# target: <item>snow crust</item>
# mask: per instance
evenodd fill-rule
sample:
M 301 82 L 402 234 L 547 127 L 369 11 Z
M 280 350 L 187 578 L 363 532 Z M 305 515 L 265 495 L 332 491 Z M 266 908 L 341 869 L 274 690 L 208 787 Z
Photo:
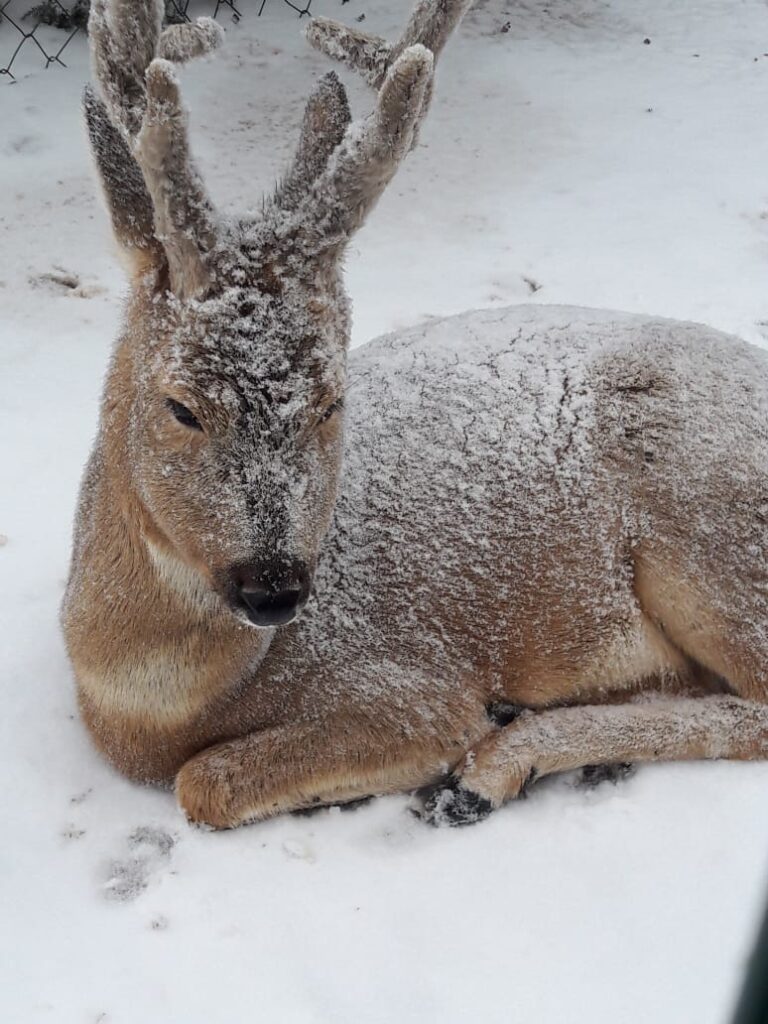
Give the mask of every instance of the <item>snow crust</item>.
M 284 1022 L 458 1022 L 721 1023 L 737 986 L 768 878 L 768 769 L 765 765 L 699 764 L 644 767 L 622 785 L 581 792 L 569 778 L 552 780 L 473 830 L 429 831 L 407 813 L 407 798 L 389 798 L 345 814 L 329 811 L 218 835 L 188 830 L 168 793 L 137 787 L 117 777 L 93 752 L 78 717 L 56 620 L 66 571 L 77 482 L 95 429 L 100 382 L 116 329 L 123 277 L 110 249 L 79 123 L 79 94 L 88 69 L 85 48 L 78 39 L 66 50 L 69 69 L 37 70 L 0 91 L 0 467 L 0 662 L 3 668 L 4 839 L 0 854 L 0 980 L 4 1020 L 112 1024 L 272 1020 Z M 767 318 L 765 192 L 768 66 L 756 41 L 766 33 L 766 11 L 759 1 L 706 3 L 555 0 L 549 4 L 480 2 L 442 57 L 434 102 L 420 142 L 347 256 L 355 341 L 468 308 L 526 301 L 608 307 L 696 320 L 761 343 Z M 293 152 L 306 94 L 327 63 L 307 49 L 296 22 L 276 3 L 232 26 L 218 61 L 182 73 L 201 168 L 220 207 L 239 210 L 251 196 L 254 210 Z M 406 6 L 353 0 L 341 9 L 318 2 L 318 13 L 352 19 L 365 12 L 368 30 L 396 39 Z M 350 77 L 355 108 L 367 110 L 368 94 Z

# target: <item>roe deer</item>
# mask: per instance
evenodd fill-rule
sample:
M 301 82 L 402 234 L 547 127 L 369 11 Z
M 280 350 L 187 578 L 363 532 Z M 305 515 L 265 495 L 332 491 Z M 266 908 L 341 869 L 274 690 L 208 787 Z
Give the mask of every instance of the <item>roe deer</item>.
M 96 743 L 117 768 L 134 779 L 171 783 L 189 820 L 226 828 L 293 809 L 426 786 L 424 817 L 438 825 L 474 822 L 520 792 L 531 777 L 581 766 L 629 760 L 766 757 L 768 746 L 768 363 L 762 351 L 700 325 L 585 309 L 530 307 L 471 312 L 370 342 L 346 358 L 350 316 L 339 270 L 342 252 L 411 147 L 431 92 L 434 56 L 468 5 L 468 0 L 422 1 L 396 47 L 322 21 L 311 27 L 312 42 L 363 69 L 378 90 L 374 113 L 353 125 L 339 80 L 327 75 L 309 100 L 295 160 L 258 217 L 227 221 L 217 215 L 191 160 L 173 64 L 215 46 L 217 34 L 210 22 L 161 33 L 156 0 L 93 0 L 91 38 L 100 96 L 86 94 L 88 128 L 117 239 L 127 256 L 132 278 L 125 326 L 106 380 L 99 432 L 83 483 L 63 621 L 83 715 Z

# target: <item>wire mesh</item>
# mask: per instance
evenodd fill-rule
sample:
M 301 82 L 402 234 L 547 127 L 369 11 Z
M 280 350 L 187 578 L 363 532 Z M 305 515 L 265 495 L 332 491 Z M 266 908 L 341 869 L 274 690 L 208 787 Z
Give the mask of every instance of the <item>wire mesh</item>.
M 5 76 L 7 81 L 15 81 L 19 73 L 24 73 L 37 66 L 48 68 L 52 65 L 66 66 L 64 55 L 73 38 L 86 30 L 90 0 L 73 0 L 69 3 L 58 0 L 0 0 L 0 77 Z M 165 0 L 165 13 L 167 22 L 181 22 L 190 20 L 189 10 L 192 0 Z M 222 11 L 228 12 L 234 21 L 239 21 L 242 15 L 238 2 L 242 7 L 244 0 L 207 0 L 208 12 L 217 18 Z M 312 0 L 279 0 L 300 16 L 309 15 Z M 258 16 L 262 14 L 268 0 L 259 0 Z

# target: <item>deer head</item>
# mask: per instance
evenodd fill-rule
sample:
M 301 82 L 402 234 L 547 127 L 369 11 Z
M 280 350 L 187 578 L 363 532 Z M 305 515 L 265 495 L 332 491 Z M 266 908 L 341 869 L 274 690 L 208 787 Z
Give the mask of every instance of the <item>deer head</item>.
M 89 27 L 94 71 L 100 94 L 85 92 L 86 124 L 117 241 L 127 257 L 131 282 L 127 326 L 113 360 L 102 412 L 102 435 L 121 488 L 133 496 L 141 537 L 158 565 L 172 562 L 196 573 L 243 620 L 262 627 L 290 621 L 307 598 L 320 545 L 330 521 L 341 463 L 342 412 L 350 316 L 339 263 L 350 237 L 360 227 L 409 150 L 431 88 L 434 56 L 416 39 L 390 60 L 380 79 L 375 107 L 367 118 L 352 125 L 343 87 L 333 73 L 323 78 L 308 101 L 295 157 L 281 183 L 264 202 L 259 216 L 226 219 L 217 214 L 192 160 L 175 65 L 215 48 L 222 33 L 209 19 L 161 30 L 161 0 L 93 0 Z

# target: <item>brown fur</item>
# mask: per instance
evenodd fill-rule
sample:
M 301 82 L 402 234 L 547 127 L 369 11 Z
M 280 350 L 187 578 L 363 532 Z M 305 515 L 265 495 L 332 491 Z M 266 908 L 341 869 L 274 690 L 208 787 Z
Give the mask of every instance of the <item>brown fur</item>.
M 150 136 L 133 122 L 133 156 L 112 122 L 136 117 L 114 89 L 115 42 L 102 21 L 94 35 L 98 76 L 106 102 L 88 100 L 89 128 L 116 234 L 133 267 L 132 301 L 105 388 L 100 432 L 83 485 L 63 623 L 84 719 L 99 748 L 126 776 L 174 786 L 188 818 L 223 828 L 301 807 L 427 785 L 459 765 L 453 779 L 429 798 L 426 815 L 437 823 L 469 821 L 519 793 L 531 775 L 614 761 L 704 757 L 757 758 L 768 753 L 768 642 L 764 637 L 764 568 L 763 528 L 751 482 L 740 495 L 736 471 L 723 496 L 711 492 L 708 468 L 691 492 L 712 532 L 676 514 L 682 499 L 664 474 L 681 452 L 664 450 L 667 415 L 656 425 L 653 401 L 676 386 L 674 377 L 636 381 L 623 363 L 605 376 L 598 479 L 619 501 L 562 483 L 577 431 L 562 420 L 573 387 L 566 373 L 555 429 L 564 439 L 536 478 L 548 498 L 540 512 L 513 490 L 487 488 L 477 515 L 459 523 L 450 502 L 400 511 L 395 502 L 366 511 L 343 509 L 317 599 L 324 607 L 277 631 L 255 629 L 232 611 L 232 568 L 272 557 L 302 559 L 313 573 L 333 515 L 341 456 L 341 422 L 333 411 L 344 391 L 343 351 L 349 324 L 337 260 L 409 148 L 431 92 L 431 63 L 417 47 L 375 72 L 383 87 L 364 132 L 350 135 L 344 90 L 329 78 L 310 102 L 297 157 L 271 204 L 277 227 L 230 251 L 210 235 L 215 219 L 193 172 L 177 92 L 164 67 L 150 64 L 148 115 L 163 96 L 173 111 L 173 142 L 161 130 L 154 160 Z M 467 4 L 437 1 L 437 29 L 421 3 L 415 23 L 441 46 Z M 485 473 L 501 455 L 471 421 L 464 428 L 467 465 Z M 356 592 L 353 573 L 364 563 L 344 529 L 369 527 L 374 572 Z M 503 699 L 532 709 L 501 729 L 490 723 L 485 706 Z M 308 496 L 298 512 L 279 484 L 281 471 L 296 473 Z M 404 447 L 395 461 L 403 480 L 419 480 L 419 451 Z M 168 411 L 168 398 L 193 409 L 200 431 L 181 425 Z M 286 418 L 267 425 L 299 395 L 305 398 L 285 443 Z M 343 540 L 351 551 L 344 578 L 333 580 L 334 552 Z M 181 177 L 190 191 L 159 208 L 169 180 Z M 376 432 L 348 440 L 376 463 Z M 251 329 L 259 362 L 236 362 Z M 486 548 L 500 554 L 476 573 L 473 560 Z M 186 234 L 177 218 L 185 203 L 195 208 Z M 280 342 L 274 352 L 259 340 L 259 325 Z M 167 53 L 186 53 L 183 36 L 167 41 Z M 126 194 L 138 217 L 125 217 Z M 748 481 L 763 471 L 744 464 Z M 157 38 L 142 59 L 153 60 Z

